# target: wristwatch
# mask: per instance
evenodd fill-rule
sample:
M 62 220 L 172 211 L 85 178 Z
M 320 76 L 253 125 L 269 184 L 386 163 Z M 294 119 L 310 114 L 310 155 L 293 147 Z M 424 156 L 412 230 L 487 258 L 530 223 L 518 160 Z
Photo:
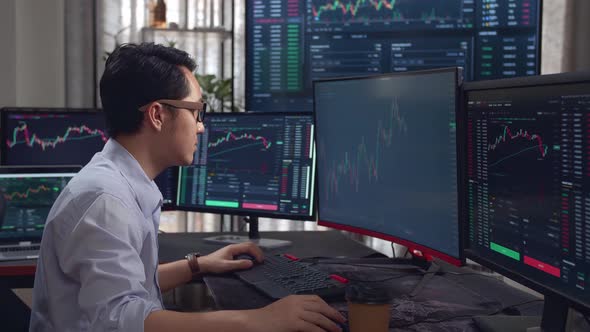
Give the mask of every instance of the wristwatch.
M 193 279 L 195 278 L 199 278 L 200 276 L 200 269 L 198 261 L 198 259 L 196 259 L 202 255 L 199 253 L 194 252 L 186 255 L 185 257 L 187 260 L 192 273 Z

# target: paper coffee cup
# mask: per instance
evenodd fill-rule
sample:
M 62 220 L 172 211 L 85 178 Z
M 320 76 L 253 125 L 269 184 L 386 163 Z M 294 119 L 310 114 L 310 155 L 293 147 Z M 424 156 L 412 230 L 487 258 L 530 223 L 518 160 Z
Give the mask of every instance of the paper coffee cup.
M 391 302 L 392 298 L 390 290 L 386 287 L 375 284 L 352 284 L 346 287 L 346 299 L 348 303 L 348 322 L 350 332 L 389 332 L 390 310 Z

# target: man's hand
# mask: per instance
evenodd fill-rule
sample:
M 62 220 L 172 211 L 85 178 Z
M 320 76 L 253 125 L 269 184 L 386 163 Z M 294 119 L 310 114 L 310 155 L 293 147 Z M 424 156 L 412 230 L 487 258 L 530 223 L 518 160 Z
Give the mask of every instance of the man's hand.
M 208 255 L 200 257 L 198 259 L 200 269 L 203 274 L 212 273 L 222 273 L 245 269 L 252 267 L 253 263 L 252 261 L 243 259 L 239 260 L 234 260 L 233 257 L 242 254 L 248 254 L 254 257 L 257 262 L 262 262 L 264 258 L 262 251 L 258 246 L 250 242 L 243 243 L 229 245 L 214 252 Z
M 277 301 L 263 308 L 251 311 L 247 325 L 247 331 L 290 332 L 298 331 L 305 332 L 319 332 L 323 331 L 336 332 L 341 332 L 340 328 L 335 322 L 345 323 L 345 319 L 339 312 L 331 307 L 319 297 L 314 295 L 293 295 Z

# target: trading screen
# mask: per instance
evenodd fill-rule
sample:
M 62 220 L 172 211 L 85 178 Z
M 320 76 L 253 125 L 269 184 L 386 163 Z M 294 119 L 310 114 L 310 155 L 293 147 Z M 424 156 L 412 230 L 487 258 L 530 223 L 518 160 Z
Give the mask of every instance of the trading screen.
M 459 244 L 457 166 L 457 72 L 451 70 L 416 74 L 390 75 L 360 79 L 351 79 L 317 82 L 315 88 L 316 137 L 318 146 L 318 214 L 320 222 L 326 222 L 353 227 L 409 241 L 435 250 L 456 258 L 460 256 Z
M 459 66 L 464 67 L 465 80 L 479 80 L 539 74 L 539 55 L 540 0 L 350 0 L 346 1 L 328 0 L 248 0 L 246 19 L 247 52 L 246 63 L 246 104 L 248 111 L 312 111 L 312 81 L 319 79 Z
M 210 114 L 205 119 L 205 132 L 199 136 L 199 146 L 194 157 L 193 166 L 181 168 L 179 180 L 178 205 L 185 208 L 225 210 L 228 214 L 234 211 L 300 217 L 308 217 L 313 215 L 314 151 L 313 138 L 313 116 L 309 115 L 259 113 L 234 115 L 222 114 Z
M 469 248 L 479 255 L 520 274 L 590 303 L 589 275 L 590 271 L 590 182 L 589 142 L 590 132 L 590 101 L 589 84 L 564 84 L 560 85 L 474 91 L 468 92 L 468 192 Z
M 162 195 L 163 201 L 163 208 L 166 209 L 172 208 L 176 201 L 177 190 L 178 180 L 178 167 L 169 167 L 157 176 L 154 180 L 160 191 Z
M 48 214 L 53 204 L 63 189 L 75 174 L 0 174 L 0 198 L 4 207 L 4 214 L 0 216 L 0 237 L 4 238 L 7 237 L 29 236 L 40 237 L 43 231 Z
M 14 112 L 6 111 L 3 120 L 3 165 L 84 165 L 89 162 L 93 155 L 101 150 L 108 139 L 105 128 L 105 120 L 102 112 L 38 112 L 30 111 Z

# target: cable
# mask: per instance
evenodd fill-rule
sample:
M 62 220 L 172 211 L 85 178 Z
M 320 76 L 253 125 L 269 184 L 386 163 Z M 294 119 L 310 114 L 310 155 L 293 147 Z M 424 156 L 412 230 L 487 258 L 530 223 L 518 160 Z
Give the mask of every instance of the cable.
M 406 247 L 406 250 L 403 256 L 401 257 L 403 258 L 407 258 L 407 255 L 410 254 L 410 258 L 412 257 L 412 253 L 411 255 L 410 251 L 408 247 Z

